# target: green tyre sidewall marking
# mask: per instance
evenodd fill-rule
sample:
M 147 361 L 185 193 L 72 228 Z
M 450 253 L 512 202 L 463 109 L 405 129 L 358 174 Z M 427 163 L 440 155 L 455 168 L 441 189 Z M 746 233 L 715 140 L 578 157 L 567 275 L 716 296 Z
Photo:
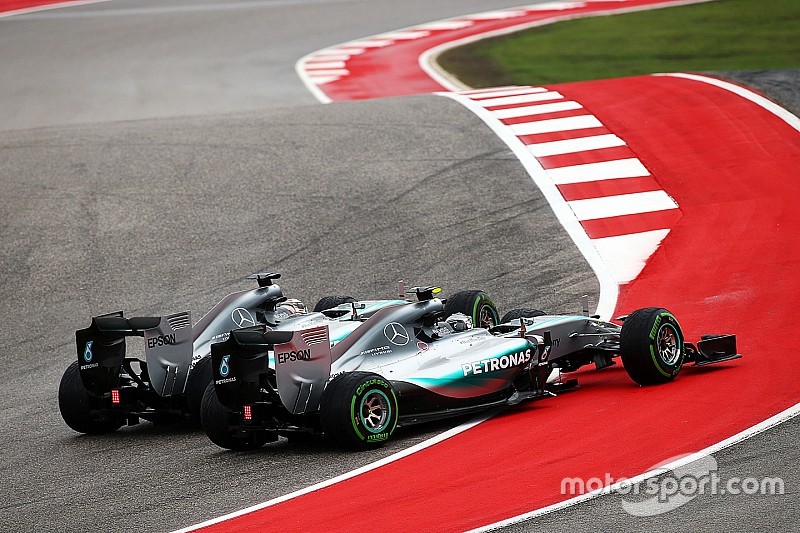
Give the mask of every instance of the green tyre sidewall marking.
M 674 377 L 679 371 L 682 366 L 682 363 L 685 356 L 682 330 L 676 318 L 671 313 L 662 313 L 657 318 L 651 331 L 650 337 L 653 342 L 650 345 L 650 355 L 657 370 L 663 375 L 668 378 Z M 659 359 L 655 354 L 655 348 L 659 336 L 662 329 L 667 326 L 671 327 L 679 340 L 681 354 L 675 365 L 667 365 Z M 670 370 L 669 372 L 665 371 L 661 366 L 667 366 Z
M 479 306 L 484 305 L 488 305 L 494 312 L 494 303 L 483 293 L 479 298 L 477 298 L 473 307 L 472 316 L 473 322 L 476 327 L 481 327 L 480 323 Z M 499 323 L 499 316 L 494 316 L 495 323 Z
M 352 425 L 357 436 L 362 441 L 366 440 L 366 438 L 361 432 L 358 427 L 358 418 L 355 413 L 355 406 L 357 395 L 354 394 L 351 400 L 350 417 Z

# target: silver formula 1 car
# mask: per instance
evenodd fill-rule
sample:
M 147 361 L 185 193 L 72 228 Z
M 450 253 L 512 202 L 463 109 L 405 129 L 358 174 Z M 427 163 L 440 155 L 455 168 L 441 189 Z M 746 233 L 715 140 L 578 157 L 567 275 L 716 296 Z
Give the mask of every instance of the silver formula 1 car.
M 160 317 L 124 318 L 122 311 L 94 317 L 89 327 L 76 332 L 77 360 L 69 365 L 62 378 L 59 390 L 59 405 L 62 416 L 69 427 L 81 433 L 104 433 L 116 431 L 123 424 L 135 424 L 142 418 L 153 421 L 170 421 L 186 417 L 199 425 L 201 398 L 212 378 L 210 355 L 211 344 L 227 339 L 230 330 L 261 324 L 273 326 L 298 313 L 305 313 L 305 306 L 298 300 L 287 300 L 280 286 L 274 283 L 281 275 L 276 273 L 259 273 L 248 277 L 258 282 L 258 288 L 229 294 L 193 326 L 189 311 Z M 133 357 L 126 353 L 126 337 L 144 337 L 144 358 Z M 350 300 L 345 297 L 325 297 L 317 304 L 316 311 Z
M 202 427 L 213 442 L 226 449 L 252 449 L 283 436 L 291 438 L 309 434 L 322 434 L 335 444 L 358 449 L 377 448 L 390 439 L 397 426 L 438 419 L 549 396 L 577 385 L 576 379 L 562 380 L 560 374 L 592 363 L 599 369 L 614 365 L 619 355 L 629 376 L 640 385 L 652 385 L 672 381 L 687 361 L 702 366 L 738 358 L 735 335 L 705 336 L 695 344 L 685 343 L 679 322 L 667 309 L 643 308 L 619 319 L 623 326 L 588 316 L 553 316 L 534 309 L 515 309 L 499 320 L 494 303 L 481 291 L 462 291 L 445 300 L 435 297 L 440 288 L 414 288 L 418 301 L 394 300 L 346 303 L 319 313 L 292 316 L 273 328 L 264 326 L 234 330 L 226 341 L 211 345 L 213 380 L 204 393 L 201 411 Z

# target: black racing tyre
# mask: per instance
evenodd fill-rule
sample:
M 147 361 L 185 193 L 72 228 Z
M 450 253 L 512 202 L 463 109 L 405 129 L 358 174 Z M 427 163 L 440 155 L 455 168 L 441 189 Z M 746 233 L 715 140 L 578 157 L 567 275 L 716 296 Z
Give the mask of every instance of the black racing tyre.
M 622 361 L 625 369 L 632 380 L 641 385 L 650 385 L 666 383 L 674 379 L 682 367 L 685 357 L 684 337 L 680 326 L 674 315 L 664 308 L 646 308 L 634 311 L 624 320 L 620 337 L 620 349 Z
M 516 319 L 523 318 L 533 318 L 538 316 L 542 316 L 546 314 L 545 312 L 537 309 L 531 308 L 517 308 L 519 309 L 514 309 L 508 312 L 501 318 L 500 323 L 504 324 Z
M 197 427 L 201 427 L 201 416 L 200 416 L 202 400 L 205 393 L 206 389 L 213 379 L 210 354 L 199 360 L 191 370 L 187 379 L 185 393 L 190 422 Z
M 391 437 L 397 425 L 398 417 L 398 401 L 394 390 L 390 382 L 377 374 L 366 372 L 354 372 L 339 375 L 328 384 L 321 399 L 320 420 L 323 431 L 327 439 L 337 446 L 359 450 L 373 449 L 383 446 Z
M 342 304 L 354 302 L 357 300 L 352 297 L 344 295 L 333 295 L 329 296 L 325 296 L 318 301 L 313 310 L 315 312 L 319 312 L 337 307 Z
M 456 313 L 463 313 L 471 318 L 475 327 L 490 328 L 500 323 L 499 318 L 499 314 L 494 303 L 485 292 L 478 290 L 466 290 L 455 293 L 447 299 L 445 305 L 445 316 L 449 316 Z
M 78 363 L 76 360 L 68 366 L 61 379 L 59 390 L 59 407 L 62 417 L 70 428 L 80 433 L 91 434 L 102 434 L 115 432 L 124 423 L 120 417 L 113 417 L 108 415 L 90 414 L 90 405 L 94 399 L 85 388 L 81 379 Z
M 223 448 L 236 451 L 257 449 L 264 445 L 269 439 L 265 433 L 257 432 L 240 432 L 238 429 L 239 415 L 228 410 L 219 400 L 212 382 L 208 384 L 203 396 L 201 404 L 201 421 L 202 427 L 206 434 L 213 443 Z

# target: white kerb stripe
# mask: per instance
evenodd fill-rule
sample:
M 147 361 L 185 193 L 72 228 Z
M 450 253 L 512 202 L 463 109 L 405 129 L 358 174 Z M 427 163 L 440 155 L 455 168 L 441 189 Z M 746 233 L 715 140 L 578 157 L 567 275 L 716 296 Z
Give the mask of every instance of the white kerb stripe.
M 529 11 L 559 10 L 571 9 L 584 6 L 584 2 L 556 1 L 554 1 L 525 7 Z
M 555 184 L 563 184 L 578 183 L 602 180 L 628 178 L 650 176 L 649 172 L 637 158 L 628 158 L 617 160 L 548 169 L 547 172 Z
M 552 100 L 562 99 L 563 97 L 559 92 L 542 92 L 540 93 L 505 97 L 501 98 L 492 99 L 484 101 L 480 101 L 479 104 L 487 107 L 494 106 L 520 104 Z
M 582 221 L 621 216 L 674 209 L 678 207 L 672 198 L 662 190 L 656 191 L 620 195 L 572 201 L 567 202 L 578 219 Z
M 305 61 L 304 60 L 304 65 L 313 64 L 311 63 L 326 61 L 346 61 L 351 57 L 350 54 L 340 53 L 335 54 L 317 56 L 313 56 Z
M 489 111 L 497 118 L 502 119 L 516 118 L 569 110 L 581 109 L 582 107 L 579 103 L 572 101 L 558 102 L 511 108 L 493 111 Z
M 446 21 L 440 21 L 422 24 L 415 27 L 412 29 L 419 30 L 449 30 L 465 28 L 474 24 L 474 21 L 464 20 L 454 20 L 450 21 L 444 20 Z
M 393 41 L 389 39 L 375 39 L 371 40 L 356 41 L 351 45 L 362 48 L 376 48 L 385 47 L 393 44 Z M 349 44 L 344 46 L 350 46 Z
M 349 71 L 345 69 L 319 69 L 317 70 L 308 70 L 308 74 L 313 77 L 314 76 L 341 76 L 349 74 Z
M 304 65 L 307 70 L 320 69 L 330 69 L 345 68 L 345 61 L 316 61 L 314 62 L 308 62 Z
M 338 50 L 338 53 L 345 53 L 352 56 L 353 55 L 358 55 L 363 53 L 367 50 L 364 48 L 357 47 L 354 44 L 352 48 L 346 47 L 344 47 Z
M 540 87 L 533 87 L 529 88 L 524 88 L 512 89 L 490 93 L 479 94 L 471 95 L 470 97 L 475 100 L 501 97 L 506 96 L 513 96 L 546 92 L 547 89 Z
M 345 49 L 341 48 L 334 49 L 330 49 L 314 52 L 314 57 L 319 56 L 337 55 L 344 54 L 350 55 L 363 52 L 363 49 L 360 50 L 352 48 Z
M 531 88 L 531 86 L 500 86 L 502 87 L 497 87 L 480 89 L 476 89 L 461 91 L 458 92 L 459 95 L 466 95 L 466 96 L 485 93 L 489 93 L 507 90 L 510 89 L 518 89 Z
M 499 11 L 489 12 L 465 16 L 464 19 L 473 20 L 499 20 L 527 15 L 526 10 L 506 10 L 504 11 Z
M 396 32 L 378 35 L 377 37 L 381 39 L 406 40 L 411 40 L 428 36 L 431 33 L 428 31 L 400 31 Z
M 588 151 L 613 147 L 625 146 L 625 142 L 620 138 L 612 134 L 601 135 L 555 141 L 528 145 L 527 147 L 535 157 L 541 157 Z
M 591 115 L 584 115 L 580 116 L 552 119 L 516 124 L 509 126 L 513 134 L 517 136 L 556 132 L 599 127 L 602 127 L 602 123 L 595 117 Z

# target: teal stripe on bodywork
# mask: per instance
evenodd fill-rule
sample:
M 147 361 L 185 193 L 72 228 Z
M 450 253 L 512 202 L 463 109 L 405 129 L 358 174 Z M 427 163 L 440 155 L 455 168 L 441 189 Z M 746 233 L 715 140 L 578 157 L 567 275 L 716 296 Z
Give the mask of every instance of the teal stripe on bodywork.
M 472 379 L 480 379 L 483 374 L 477 375 L 464 376 L 460 362 L 458 368 L 446 375 L 437 377 L 411 377 L 404 380 L 406 381 L 418 384 L 431 386 L 442 385 L 452 385 L 456 382 L 466 382 Z M 494 354 L 483 354 L 468 361 L 469 363 L 498 358 L 520 352 L 527 349 L 531 346 L 527 341 L 520 339 L 520 345 L 512 349 L 507 349 Z M 466 386 L 470 383 L 464 383 Z

